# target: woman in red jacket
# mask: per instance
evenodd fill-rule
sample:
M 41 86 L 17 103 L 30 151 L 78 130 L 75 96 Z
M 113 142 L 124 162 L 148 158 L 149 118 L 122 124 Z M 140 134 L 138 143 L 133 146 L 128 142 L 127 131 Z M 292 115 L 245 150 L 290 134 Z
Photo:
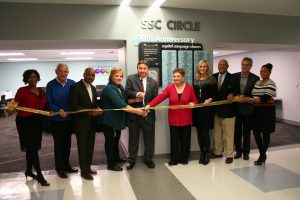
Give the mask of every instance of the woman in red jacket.
M 179 163 L 184 164 L 188 164 L 188 160 L 190 151 L 191 129 L 192 119 L 192 108 L 182 108 L 180 109 L 169 109 L 168 114 L 168 118 L 170 129 L 170 133 L 171 159 L 169 163 L 170 166 L 175 165 Z M 191 107 L 198 102 L 196 97 L 192 86 L 184 81 L 185 73 L 184 69 L 180 68 L 173 69 L 173 83 L 169 84 L 164 90 L 164 91 L 151 101 L 144 109 L 148 109 L 160 103 L 169 97 L 169 105 L 188 105 Z
M 30 177 L 37 180 L 42 186 L 48 186 L 50 185 L 44 178 L 41 172 L 38 151 L 41 147 L 42 133 L 42 116 L 34 113 L 23 111 L 18 111 L 16 119 L 16 124 L 19 136 L 21 151 L 26 152 L 26 156 L 27 166 L 25 173 L 26 179 L 28 175 Z M 41 110 L 43 110 L 46 102 L 46 97 L 45 93 L 43 89 L 37 87 L 37 83 L 40 79 L 39 73 L 35 70 L 29 69 L 31 70 L 26 70 L 23 74 L 23 81 L 27 86 L 19 88 L 17 92 L 14 100 L 18 103 L 18 107 L 19 106 Z M 32 173 L 32 167 L 34 167 L 37 174 Z

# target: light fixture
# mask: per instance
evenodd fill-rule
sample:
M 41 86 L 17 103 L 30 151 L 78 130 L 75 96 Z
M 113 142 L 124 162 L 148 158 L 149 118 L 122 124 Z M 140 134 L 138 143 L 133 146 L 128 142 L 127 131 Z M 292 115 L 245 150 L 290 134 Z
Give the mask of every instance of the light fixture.
M 67 57 L 64 59 L 69 60 L 91 60 L 94 58 L 92 57 Z
M 157 8 L 161 6 L 166 0 L 155 0 L 150 7 L 153 8 Z
M 9 58 L 6 60 L 13 61 L 35 61 L 39 59 L 35 58 Z
M 214 51 L 213 50 L 213 55 L 218 54 L 220 52 Z
M 61 55 L 93 55 L 94 53 L 95 52 L 87 51 L 81 51 L 83 52 L 76 51 L 78 52 L 75 51 L 73 52 L 60 52 Z
M 2 52 L 1 54 L 0 52 L 0 56 L 24 56 L 25 54 L 21 52 Z
M 123 0 L 121 4 L 120 3 L 120 7 L 129 7 L 129 5 L 131 1 L 132 0 Z

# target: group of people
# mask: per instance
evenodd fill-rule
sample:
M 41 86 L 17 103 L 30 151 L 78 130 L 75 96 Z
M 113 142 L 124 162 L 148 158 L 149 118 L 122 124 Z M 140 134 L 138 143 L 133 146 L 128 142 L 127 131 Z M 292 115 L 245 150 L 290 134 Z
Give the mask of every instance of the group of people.
M 144 163 L 150 168 L 156 168 L 153 161 L 155 141 L 155 112 L 154 107 L 168 98 L 169 104 L 172 108 L 168 110 L 168 119 L 170 131 L 170 158 L 169 165 L 188 164 L 190 148 L 192 126 L 196 126 L 200 152 L 199 163 L 205 165 L 209 164 L 210 158 L 226 157 L 226 164 L 231 163 L 242 156 L 244 160 L 249 160 L 250 144 L 250 134 L 252 129 L 260 154 L 254 165 L 263 165 L 267 159 L 266 152 L 270 143 L 270 133 L 274 132 L 275 126 L 275 111 L 274 98 L 276 94 L 276 84 L 269 78 L 273 67 L 269 63 L 261 67 L 260 75 L 262 79 L 250 72 L 252 65 L 252 58 L 245 57 L 242 61 L 242 71 L 233 75 L 228 72 L 229 63 L 224 58 L 217 63 L 219 72 L 210 76 L 210 68 L 207 60 L 202 60 L 198 63 L 196 76 L 193 85 L 184 81 L 185 73 L 184 69 L 180 68 L 173 69 L 173 82 L 166 87 L 161 94 L 158 94 L 158 82 L 148 75 L 149 65 L 146 60 L 140 60 L 137 65 L 137 73 L 128 76 L 125 88 L 121 85 L 123 78 L 123 70 L 119 67 L 113 67 L 110 72 L 108 85 L 103 89 L 99 103 L 97 100 L 96 89 L 92 84 L 95 78 L 95 70 L 89 67 L 85 69 L 82 80 L 76 82 L 68 78 L 69 71 L 67 65 L 62 63 L 58 64 L 55 71 L 57 76 L 47 84 L 46 91 L 36 86 L 41 77 L 36 70 L 26 70 L 23 74 L 23 82 L 27 85 L 18 89 L 15 99 L 19 106 L 42 110 L 46 109 L 55 114 L 50 118 L 54 142 L 55 167 L 58 177 L 67 178 L 69 173 L 77 173 L 78 169 L 72 167 L 69 161 L 72 132 L 76 135 L 77 141 L 79 162 L 81 177 L 87 180 L 92 180 L 97 171 L 91 169 L 94 148 L 96 128 L 100 126 L 105 138 L 105 151 L 107 159 L 107 170 L 120 171 L 124 169 L 118 164 L 127 162 L 119 156 L 119 142 L 122 130 L 127 126 L 129 130 L 129 156 L 126 167 L 128 171 L 134 168 L 138 152 L 140 131 L 143 133 L 145 150 L 144 155 Z M 38 151 L 41 147 L 42 133 L 42 115 L 24 111 L 17 111 L 16 124 L 20 141 L 21 151 L 25 151 L 27 164 L 25 175 L 37 180 L 43 186 L 50 186 L 41 173 Z M 214 145 L 213 154 L 210 154 L 211 144 L 209 131 L 214 128 Z M 225 100 L 229 103 L 216 106 L 209 106 L 212 102 Z M 235 96 L 240 95 L 239 103 L 233 102 Z M 72 115 L 67 111 L 76 111 Z M 31 171 L 34 166 L 36 174 Z M 234 145 L 236 153 L 233 157 Z M 202 106 L 194 106 L 201 103 Z

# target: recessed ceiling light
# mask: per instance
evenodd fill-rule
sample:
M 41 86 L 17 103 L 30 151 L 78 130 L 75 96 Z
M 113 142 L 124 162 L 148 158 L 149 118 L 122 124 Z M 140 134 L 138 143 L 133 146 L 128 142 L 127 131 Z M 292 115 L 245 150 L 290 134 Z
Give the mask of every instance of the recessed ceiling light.
M 161 6 L 166 0 L 155 0 L 150 7 L 153 8 L 157 8 Z
M 64 59 L 68 60 L 91 60 L 94 58 L 92 57 L 68 57 Z
M 123 0 L 121 4 L 120 3 L 120 7 L 129 7 L 129 5 L 131 1 L 132 0 Z
M 61 55 L 92 55 L 95 53 L 93 52 L 89 52 L 85 51 L 87 52 L 60 52 Z
M 24 53 L 20 52 L 2 52 L 1 54 L 0 52 L 0 56 L 21 56 L 26 55 Z
M 34 61 L 39 59 L 36 58 L 9 58 L 6 60 L 13 61 Z

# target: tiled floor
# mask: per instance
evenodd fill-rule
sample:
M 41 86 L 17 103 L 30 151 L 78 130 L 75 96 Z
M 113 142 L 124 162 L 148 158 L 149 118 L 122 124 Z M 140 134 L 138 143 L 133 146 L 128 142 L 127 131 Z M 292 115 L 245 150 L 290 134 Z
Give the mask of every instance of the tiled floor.
M 225 158 L 212 160 L 207 166 L 199 165 L 197 160 L 191 160 L 188 165 L 180 165 L 169 167 L 167 164 L 168 158 L 155 158 L 156 165 L 155 169 L 148 169 L 142 162 L 138 162 L 135 168 L 130 171 L 114 172 L 105 170 L 105 166 L 95 166 L 98 172 L 94 181 L 88 181 L 81 179 L 80 174 L 73 174 L 67 179 L 61 179 L 52 171 L 45 172 L 45 176 L 52 186 L 48 187 L 43 187 L 37 184 L 36 180 L 26 181 L 23 173 L 8 173 L 0 175 L 0 199 L 15 199 L 19 200 L 28 199 L 70 200 L 77 199 L 92 200 L 97 199 L 127 199 L 131 200 L 136 199 L 162 199 L 166 200 L 171 199 L 200 199 L 211 200 L 215 199 L 220 200 L 248 200 L 252 199 L 267 200 L 298 200 L 300 197 L 300 145 L 278 147 L 271 149 L 268 153 L 268 158 L 265 166 L 254 166 L 253 162 L 258 157 L 257 153 L 251 153 L 249 161 L 239 159 L 228 165 L 224 163 Z

